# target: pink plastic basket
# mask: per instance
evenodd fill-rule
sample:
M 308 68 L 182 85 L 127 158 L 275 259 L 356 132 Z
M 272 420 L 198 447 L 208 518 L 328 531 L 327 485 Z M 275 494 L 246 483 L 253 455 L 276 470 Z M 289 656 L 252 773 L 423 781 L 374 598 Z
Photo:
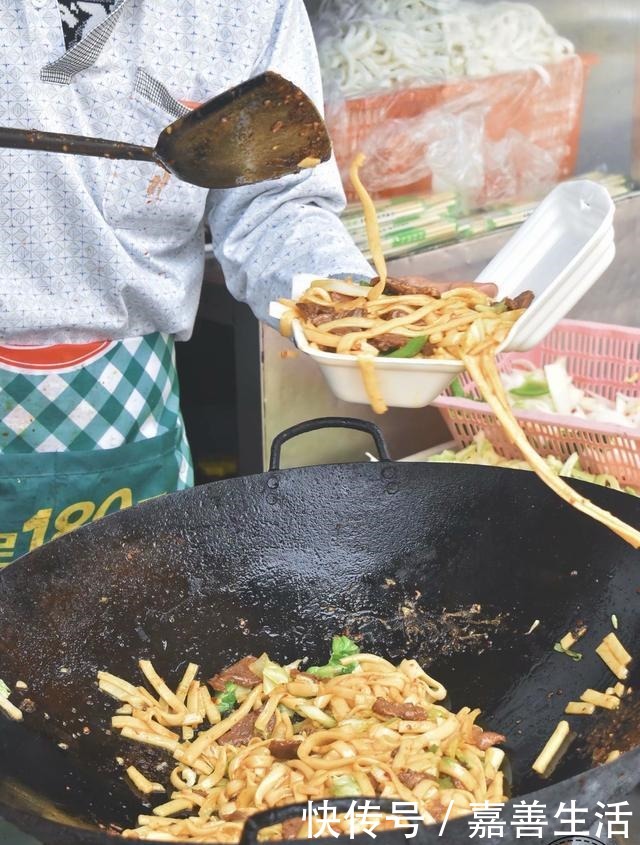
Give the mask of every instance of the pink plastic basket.
M 499 357 L 500 371 L 511 372 L 515 361 L 527 360 L 538 366 L 550 363 L 562 356 L 566 357 L 568 370 L 576 385 L 614 400 L 618 391 L 630 396 L 640 396 L 640 380 L 636 380 L 640 369 L 640 329 L 580 321 L 566 320 L 559 323 L 542 343 L 527 353 L 507 353 Z M 515 415 L 529 440 L 539 453 L 565 459 L 575 452 L 579 454 L 582 467 L 593 474 L 607 473 L 613 475 L 624 485 L 640 487 L 640 431 L 617 425 L 598 423 L 564 415 L 516 411 Z M 469 399 L 456 398 L 447 392 L 433 402 L 439 408 L 454 439 L 461 448 L 468 446 L 478 432 L 483 431 L 501 456 L 512 459 L 521 457 L 517 449 L 509 443 L 495 417 L 487 404 Z M 460 379 L 466 393 L 479 397 L 478 389 L 466 374 Z

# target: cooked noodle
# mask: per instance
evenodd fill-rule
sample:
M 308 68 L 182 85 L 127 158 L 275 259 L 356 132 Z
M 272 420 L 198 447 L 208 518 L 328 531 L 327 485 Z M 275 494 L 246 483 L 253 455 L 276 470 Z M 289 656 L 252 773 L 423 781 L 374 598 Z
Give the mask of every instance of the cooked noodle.
M 123 832 L 124 838 L 141 839 L 156 837 L 159 831 L 163 841 L 238 842 L 246 818 L 260 810 L 300 802 L 319 801 L 334 796 L 379 796 L 416 804 L 418 814 L 427 824 L 442 820 L 448 810 L 451 819 L 471 813 L 471 803 L 507 800 L 500 768 L 505 753 L 494 746 L 505 738 L 480 729 L 475 723 L 480 711 L 466 707 L 454 713 L 442 705 L 447 691 L 413 660 L 404 660 L 396 666 L 377 655 L 354 653 L 334 662 L 331 672 L 346 673 L 326 677 L 311 675 L 271 663 L 265 655 L 251 664 L 259 684 L 251 689 L 236 686 L 237 708 L 213 726 L 199 710 L 178 710 L 181 696 L 172 699 L 147 662 L 144 673 L 159 697 L 146 699 L 139 708 L 139 691 L 124 681 L 115 684 L 126 700 L 130 698 L 152 734 L 162 726 L 164 701 L 171 698 L 170 713 L 185 719 L 198 713 L 199 733 L 193 742 L 177 741 L 173 751 L 175 766 L 170 774 L 166 802 L 155 807 L 152 814 L 139 816 L 137 827 Z M 310 829 L 300 818 L 298 828 L 301 838 L 317 832 L 321 819 L 313 818 Z M 380 815 L 379 830 L 402 826 L 401 819 Z M 242 745 L 230 729 L 238 730 L 251 721 L 250 738 Z M 349 821 L 343 816 L 331 824 L 334 830 L 349 833 Z M 265 831 L 270 840 L 284 837 L 281 824 Z M 121 733 L 129 739 L 147 741 L 132 728 Z M 136 771 L 145 787 L 147 778 Z

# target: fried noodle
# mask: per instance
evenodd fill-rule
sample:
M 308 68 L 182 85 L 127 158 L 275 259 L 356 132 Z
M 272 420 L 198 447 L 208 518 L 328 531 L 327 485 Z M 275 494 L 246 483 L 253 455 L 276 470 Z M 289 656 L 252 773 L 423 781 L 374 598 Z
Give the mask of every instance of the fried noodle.
M 194 711 L 171 695 L 147 662 L 143 672 L 159 696 L 141 700 L 138 689 L 111 675 L 107 686 L 120 702 L 128 700 L 147 731 L 126 730 L 125 737 L 143 743 L 163 725 L 164 702 L 169 702 L 169 714 L 180 715 L 186 724 L 198 723 L 194 741 L 177 740 L 173 747 L 174 767 L 170 774 L 165 803 L 155 807 L 151 814 L 139 816 L 137 827 L 122 832 L 126 839 L 158 838 L 163 841 L 238 842 L 246 817 L 268 808 L 300 802 L 319 801 L 332 796 L 380 796 L 413 803 L 426 824 L 442 820 L 447 810 L 451 819 L 470 813 L 472 803 L 507 800 L 500 767 L 505 753 L 494 746 L 505 737 L 484 731 L 475 724 L 480 712 L 466 707 L 454 713 L 445 707 L 446 689 L 423 671 L 415 660 L 405 659 L 396 666 L 377 655 L 360 653 L 339 660 L 337 671 L 349 673 L 323 678 L 271 663 L 265 655 L 252 664 L 259 684 L 252 689 L 236 686 L 238 708 L 211 726 L 199 696 L 192 696 Z M 303 838 L 318 832 L 319 820 L 314 817 L 309 825 L 300 818 L 287 833 L 280 824 L 265 830 L 266 839 L 279 839 L 296 834 Z M 402 826 L 398 819 L 380 815 L 379 830 Z M 347 818 L 341 815 L 331 828 L 344 834 L 350 830 Z M 135 777 L 150 791 L 146 777 L 137 772 Z M 277 684 L 265 667 L 275 667 Z

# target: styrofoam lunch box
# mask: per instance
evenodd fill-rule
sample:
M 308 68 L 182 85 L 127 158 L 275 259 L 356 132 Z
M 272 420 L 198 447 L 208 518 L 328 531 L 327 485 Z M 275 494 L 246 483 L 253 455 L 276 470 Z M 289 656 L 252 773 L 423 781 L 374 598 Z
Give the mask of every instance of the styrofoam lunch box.
M 534 291 L 535 301 L 514 326 L 499 351 L 525 351 L 538 344 L 573 307 L 605 271 L 615 256 L 613 220 L 615 205 L 605 187 L 587 180 L 575 180 L 560 184 L 542 201 L 535 211 L 477 278 L 477 282 L 492 282 L 498 286 L 498 298 L 513 297 L 526 290 Z M 460 361 L 453 359 L 400 359 L 376 357 L 374 361 L 379 389 L 388 407 L 424 407 L 434 400 L 464 368 Z M 297 347 L 316 361 L 337 398 L 351 403 L 370 404 L 356 356 L 322 351 L 312 348 L 306 339 L 299 321 L 293 321 L 293 338 Z M 291 297 L 298 299 L 318 276 L 298 273 L 293 279 Z M 279 303 L 271 303 L 270 314 L 279 319 L 285 310 Z

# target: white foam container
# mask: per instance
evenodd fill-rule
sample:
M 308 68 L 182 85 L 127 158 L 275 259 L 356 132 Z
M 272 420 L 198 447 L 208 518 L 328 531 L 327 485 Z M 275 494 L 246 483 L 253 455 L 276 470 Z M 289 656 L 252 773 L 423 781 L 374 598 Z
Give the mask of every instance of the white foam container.
M 492 282 L 498 286 L 498 298 L 513 297 L 526 290 L 532 290 L 536 296 L 533 304 L 514 326 L 500 351 L 525 351 L 538 344 L 573 307 L 605 271 L 615 256 L 613 221 L 615 205 L 604 187 L 588 180 L 576 180 L 559 184 L 545 199 L 477 278 L 477 282 Z M 430 359 L 398 359 L 378 357 L 374 359 L 379 389 L 388 407 L 418 408 L 426 406 L 442 393 L 464 368 L 458 360 Z M 361 404 L 370 404 L 355 356 L 321 351 L 310 346 L 298 321 L 293 322 L 294 341 L 298 348 L 317 362 L 334 394 L 343 401 Z M 317 276 L 298 273 L 292 282 L 292 299 L 298 299 Z M 271 315 L 279 318 L 284 310 L 279 303 L 271 303 Z

